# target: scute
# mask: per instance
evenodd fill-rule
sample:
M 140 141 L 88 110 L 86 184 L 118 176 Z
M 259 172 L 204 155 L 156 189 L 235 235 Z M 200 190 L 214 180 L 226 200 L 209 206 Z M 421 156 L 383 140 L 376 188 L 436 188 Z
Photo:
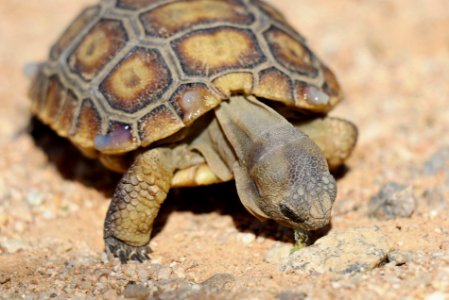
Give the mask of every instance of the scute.
M 63 51 L 64 51 L 73 39 L 77 37 L 77 36 L 89 23 L 93 21 L 98 14 L 101 9 L 97 6 L 92 6 L 94 7 L 89 7 L 82 11 L 81 13 L 72 23 L 65 31 L 59 39 L 53 46 L 50 51 L 50 58 L 54 60 L 58 59 Z
M 179 87 L 168 101 L 175 109 L 175 110 L 184 123 L 188 125 L 206 112 L 218 105 L 222 100 L 203 83 L 192 83 L 190 84 L 184 84 L 179 86 Z
M 31 108 L 32 112 L 40 116 L 43 104 L 46 100 L 47 96 L 46 94 L 49 77 L 43 72 L 43 68 L 40 68 L 36 75 L 33 79 L 29 90 L 28 95 L 32 101 Z
M 259 81 L 254 91 L 259 97 L 275 100 L 286 102 L 293 102 L 293 92 L 292 83 L 290 77 L 277 69 L 273 67 L 268 69 L 262 70 L 259 74 Z
M 181 31 L 200 24 L 210 24 L 210 26 L 220 22 L 243 25 L 250 24 L 254 21 L 254 17 L 248 12 L 243 4 L 237 1 L 198 0 L 196 1 L 179 1 L 163 5 L 149 11 L 142 13 L 140 17 L 147 35 L 163 38 L 167 38 Z
M 119 62 L 100 85 L 100 90 L 107 100 L 110 106 L 118 110 L 132 113 L 140 110 L 149 104 L 157 101 L 172 83 L 172 79 L 171 74 L 158 49 L 149 49 L 141 47 L 136 47 L 129 52 L 122 61 Z
M 58 76 L 54 75 L 49 78 L 48 87 L 44 103 L 42 109 L 42 118 L 45 122 L 52 123 L 53 120 L 58 113 L 62 103 L 65 97 L 65 90 L 60 81 Z
M 84 151 L 117 154 L 148 146 L 157 141 L 168 138 L 183 129 L 233 95 L 239 94 L 250 95 L 282 103 L 291 109 L 324 113 L 332 109 L 342 98 L 342 93 L 334 74 L 314 55 L 301 35 L 292 29 L 282 14 L 267 3 L 256 0 L 116 0 L 104 1 L 83 11 L 64 32 L 51 49 L 48 62 L 43 64 L 33 82 L 30 91 L 33 112 L 62 136 L 69 138 Z
M 217 28 L 203 29 L 192 32 L 181 38 L 172 42 L 172 46 L 180 60 L 183 70 L 187 75 L 207 77 L 223 72 L 229 69 L 251 69 L 265 61 L 266 59 L 259 46 L 256 38 L 251 31 L 227 26 L 223 26 Z
M 160 105 L 155 108 L 150 112 L 141 118 L 138 123 L 139 125 L 139 129 L 142 146 L 147 146 L 156 141 L 160 140 L 169 136 L 175 133 L 181 129 L 185 127 L 185 125 L 175 112 L 171 109 L 164 105 Z
M 62 136 L 67 137 L 71 132 L 75 116 L 76 109 L 78 106 L 79 101 L 76 95 L 70 90 L 68 90 L 63 104 L 60 110 L 59 115 L 55 124 L 55 130 Z
M 239 73 L 228 73 L 216 78 L 213 82 L 214 86 L 223 94 L 227 97 L 229 97 L 233 94 L 245 94 L 250 95 L 253 88 L 253 80 L 254 82 L 253 74 L 249 72 L 243 72 Z
M 267 30 L 264 34 L 274 58 L 283 66 L 293 72 L 311 77 L 317 77 L 318 71 L 313 64 L 313 56 L 308 48 L 303 44 L 296 40 L 287 33 L 274 26 Z
M 125 29 L 120 21 L 104 19 L 98 22 L 83 38 L 68 58 L 67 62 L 72 72 L 79 75 L 82 78 L 87 81 L 91 80 L 124 46 L 128 38 Z
M 84 99 L 81 106 L 76 123 L 75 132 L 71 137 L 74 143 L 85 149 L 94 149 L 95 147 L 94 142 L 97 135 L 101 134 L 101 130 L 102 122 L 98 109 L 95 105 L 91 99 Z

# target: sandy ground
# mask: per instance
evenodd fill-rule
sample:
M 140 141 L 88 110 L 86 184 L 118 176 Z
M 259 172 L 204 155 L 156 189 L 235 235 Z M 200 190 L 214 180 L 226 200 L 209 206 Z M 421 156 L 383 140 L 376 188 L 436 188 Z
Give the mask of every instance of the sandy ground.
M 132 295 L 124 289 L 131 281 L 155 288 L 154 297 L 183 298 L 183 284 L 194 290 L 206 285 L 213 286 L 200 295 L 205 298 L 278 299 L 433 299 L 449 299 L 449 223 L 447 210 L 449 203 L 449 6 L 448 0 L 399 0 L 363 1 L 286 0 L 272 1 L 308 39 L 313 49 L 335 70 L 346 93 L 346 100 L 332 114 L 350 119 L 359 127 L 360 137 L 356 150 L 347 163 L 347 170 L 338 180 L 339 194 L 334 208 L 331 231 L 377 225 L 388 238 L 392 248 L 409 257 L 399 265 L 387 263 L 371 271 L 351 275 L 333 274 L 297 274 L 281 272 L 279 263 L 266 262 L 268 250 L 292 243 L 290 232 L 273 223 L 260 223 L 242 208 L 232 184 L 196 189 L 173 191 L 161 212 L 151 245 L 153 252 L 151 262 L 121 266 L 116 260 L 108 261 L 103 254 L 102 223 L 110 198 L 118 177 L 79 155 L 75 149 L 40 125 L 32 124 L 26 92 L 29 81 L 21 72 L 26 63 L 44 59 L 50 46 L 68 23 L 90 1 L 44 0 L 0 1 L 0 299 L 72 298 L 77 299 L 114 298 Z M 389 181 L 411 186 L 417 205 L 412 217 L 385 221 L 367 217 L 368 201 Z M 204 281 L 217 273 L 214 280 Z

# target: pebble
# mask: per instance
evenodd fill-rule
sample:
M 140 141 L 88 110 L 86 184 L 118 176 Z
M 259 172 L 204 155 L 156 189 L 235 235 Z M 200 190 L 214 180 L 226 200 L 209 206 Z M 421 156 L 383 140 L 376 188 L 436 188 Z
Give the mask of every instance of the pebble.
M 35 207 L 39 206 L 44 202 L 45 198 L 44 195 L 37 191 L 31 191 L 27 193 L 26 200 L 27 202 L 30 206 Z
M 295 292 L 287 290 L 279 293 L 275 296 L 275 299 L 282 300 L 303 300 L 307 298 L 307 294 L 302 292 Z
M 341 232 L 341 231 L 332 232 L 328 235 L 316 241 L 314 245 L 298 250 L 290 255 L 287 262 L 282 265 L 281 270 L 288 272 L 295 272 L 318 273 L 320 274 L 329 272 L 345 274 L 368 271 L 373 269 L 387 261 L 387 256 L 390 251 L 390 246 L 387 238 L 376 225 L 376 227 L 362 227 Z
M 238 236 L 239 240 L 243 242 L 245 245 L 249 245 L 255 241 L 256 240 L 256 236 L 254 234 L 250 233 L 240 233 Z
M 388 254 L 388 261 L 396 266 L 404 265 L 405 264 L 411 260 L 412 256 L 411 254 L 407 252 L 399 251 L 396 250 L 389 253 Z
M 383 220 L 390 219 L 394 219 L 400 217 L 410 217 L 416 209 L 416 201 L 412 186 L 402 185 L 394 182 L 390 182 L 383 186 L 377 195 L 372 197 L 368 205 L 368 216 Z
M 158 276 L 157 276 L 159 280 L 167 280 L 169 279 L 172 272 L 172 270 L 168 267 L 161 267 L 158 272 Z
M 438 150 L 425 162 L 424 167 L 424 173 L 427 175 L 437 175 L 438 173 L 446 168 L 449 168 L 448 163 L 449 165 L 449 147 L 443 147 Z
M 11 253 L 15 253 L 19 251 L 20 250 L 24 250 L 30 247 L 29 246 L 26 242 L 19 240 L 15 239 L 11 239 L 3 238 L 0 241 L 0 247 L 6 250 L 6 252 Z
M 434 292 L 426 297 L 425 300 L 447 300 L 449 298 L 449 294 L 448 294 L 441 292 Z
M 146 268 L 139 268 L 137 271 L 138 280 L 143 282 L 149 280 L 151 277 L 151 272 Z
M 125 298 L 129 298 L 144 299 L 150 296 L 151 292 L 150 288 L 147 287 L 141 284 L 137 284 L 133 282 L 129 282 L 131 283 L 128 283 L 124 290 L 123 295 Z
M 264 258 L 264 261 L 269 263 L 276 264 L 280 264 L 284 262 L 288 257 L 292 248 L 292 246 L 287 244 L 276 243 L 275 245 L 268 250 Z
M 118 296 L 115 290 L 111 289 L 107 290 L 103 295 L 103 299 L 113 300 L 118 299 Z
M 226 284 L 230 283 L 235 281 L 235 277 L 231 274 L 227 273 L 218 273 L 210 277 L 201 283 L 201 286 L 211 289 L 220 289 L 224 288 Z

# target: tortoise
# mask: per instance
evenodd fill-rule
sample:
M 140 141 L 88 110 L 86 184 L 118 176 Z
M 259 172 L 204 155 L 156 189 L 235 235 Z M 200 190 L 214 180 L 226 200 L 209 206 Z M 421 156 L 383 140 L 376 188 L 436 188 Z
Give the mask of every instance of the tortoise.
M 303 36 L 292 28 L 281 13 L 267 3 L 257 0 L 105 0 L 82 11 L 51 48 L 48 60 L 37 67 L 31 86 L 32 112 L 61 136 L 67 138 L 88 157 L 98 159 L 109 169 L 124 173 L 113 195 L 104 224 L 104 238 L 107 252 L 119 257 L 122 262 L 148 259 L 149 243 L 153 222 L 171 187 L 197 186 L 235 180 L 239 198 L 248 211 L 260 220 L 272 219 L 295 230 L 299 238 L 309 231 L 321 228 L 330 222 L 331 208 L 337 193 L 336 183 L 329 170 L 338 168 L 350 154 L 356 143 L 357 131 L 353 123 L 326 115 L 344 97 L 334 74 L 309 48 Z

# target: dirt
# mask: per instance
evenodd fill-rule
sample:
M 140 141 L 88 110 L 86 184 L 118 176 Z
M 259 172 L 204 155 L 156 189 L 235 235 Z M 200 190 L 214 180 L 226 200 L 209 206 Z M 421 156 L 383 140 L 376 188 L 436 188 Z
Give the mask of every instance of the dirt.
M 3 1 L 0 8 L 0 298 L 9 299 L 69 298 L 82 299 L 137 297 L 170 298 L 271 299 L 449 299 L 449 221 L 447 215 L 449 200 L 449 131 L 449 2 L 445 0 L 326 1 L 322 0 L 294 0 L 270 1 L 287 15 L 293 26 L 306 36 L 312 49 L 336 72 L 347 98 L 331 113 L 357 123 L 360 134 L 358 144 L 344 171 L 338 177 L 338 197 L 334 206 L 331 231 L 376 226 L 389 240 L 392 254 L 373 270 L 349 274 L 327 273 L 281 272 L 280 262 L 267 262 L 266 255 L 273 248 L 292 245 L 293 239 L 290 231 L 272 222 L 261 223 L 244 210 L 239 201 L 232 183 L 209 187 L 173 191 L 159 216 L 151 244 L 151 262 L 122 264 L 103 255 L 102 225 L 111 194 L 119 177 L 103 169 L 99 164 L 84 158 L 71 146 L 31 118 L 27 89 L 30 80 L 22 72 L 24 64 L 45 59 L 49 48 L 68 23 L 86 5 L 94 1 L 37 0 L 31 1 Z M 409 218 L 377 219 L 367 217 L 368 204 L 384 185 L 393 182 L 410 187 L 417 205 Z

